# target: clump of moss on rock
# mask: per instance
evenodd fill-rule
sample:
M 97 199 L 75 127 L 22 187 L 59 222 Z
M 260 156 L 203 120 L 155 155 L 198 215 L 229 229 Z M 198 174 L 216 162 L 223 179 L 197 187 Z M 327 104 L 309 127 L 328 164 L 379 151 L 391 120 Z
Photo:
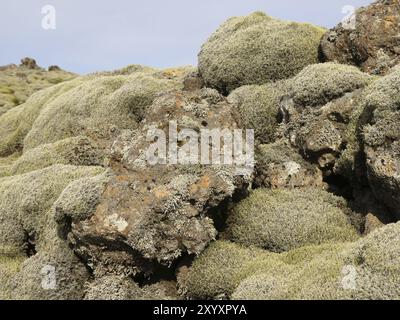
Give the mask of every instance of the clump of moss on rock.
M 14 275 L 10 281 L 12 290 L 11 295 L 11 299 L 26 300 L 73 300 L 82 299 L 84 295 L 84 285 L 89 277 L 89 272 L 85 266 L 74 254 L 65 242 L 58 240 L 53 240 L 46 249 L 41 251 L 27 259 L 20 265 L 20 270 Z
M 399 234 L 400 223 L 385 226 L 376 230 L 367 236 L 353 243 L 336 244 L 317 254 L 316 248 L 307 247 L 295 250 L 282 255 L 282 261 L 292 260 L 294 256 L 296 263 L 285 269 L 265 268 L 243 280 L 232 295 L 232 299 L 240 299 L 273 300 L 278 299 L 301 300 L 307 299 L 316 300 L 335 300 L 339 299 L 378 300 L 398 299 L 400 295 L 399 244 Z
M 105 154 L 103 150 L 87 137 L 83 136 L 79 136 L 77 137 L 69 138 L 50 144 L 46 144 L 39 146 L 24 153 L 15 162 L 8 166 L 7 172 L 0 175 L 17 175 L 48 167 L 55 164 L 59 164 L 83 166 L 100 166 L 104 164 Z
M 103 172 L 104 168 L 92 167 L 55 165 L 47 168 L 20 175 L 0 179 L 0 200 L 1 204 L 0 215 L 1 226 L 0 231 L 0 248 L 7 248 L 15 254 L 5 260 L 7 269 L 4 276 L 0 270 L 0 276 L 7 278 L 4 284 L 8 298 L 15 299 L 82 299 L 84 292 L 84 283 L 89 276 L 87 269 L 79 260 L 61 237 L 60 228 L 55 219 L 56 212 L 54 204 L 62 191 L 72 182 L 77 179 L 84 178 L 88 181 Z M 43 281 L 51 270 L 55 271 L 56 286 L 47 291 L 43 285 Z M 79 199 L 87 194 L 74 194 L 76 197 L 75 202 L 80 203 Z M 12 272 L 8 272 L 10 264 L 14 266 Z M 0 261 L 5 254 L 0 252 Z
M 234 290 L 239 283 L 236 279 L 236 273 L 240 272 L 245 264 L 259 255 L 265 253 L 261 250 L 255 248 L 251 249 L 226 241 L 218 241 L 211 244 L 209 248 L 197 258 L 189 272 L 188 278 L 185 282 L 186 290 L 189 297 L 196 298 L 227 298 Z
M 21 152 L 23 148 L 23 141 L 25 137 L 31 129 L 34 122 L 45 106 L 59 96 L 82 83 L 81 77 L 40 91 L 34 94 L 23 104 L 13 108 L 0 116 L 0 135 L 3 139 L 0 139 L 0 155 L 2 157 L 11 155 L 16 152 Z
M 232 299 L 257 300 L 309 300 L 322 299 L 327 300 L 344 298 L 346 291 L 340 287 L 340 281 L 342 277 L 343 259 L 342 250 L 349 246 L 349 244 L 344 244 L 337 243 L 333 246 L 319 248 L 314 246 L 301 248 L 301 253 L 296 252 L 296 250 L 280 257 L 283 261 L 288 260 L 287 254 L 293 256 L 299 255 L 306 259 L 295 259 L 295 263 L 282 265 L 277 264 L 273 265 L 269 268 L 263 268 L 259 270 L 243 280 L 238 286 L 232 295 Z
M 297 75 L 291 81 L 291 94 L 296 105 L 303 106 L 320 106 L 324 105 L 330 101 L 341 97 L 346 93 L 355 91 L 357 89 L 363 88 L 372 82 L 374 78 L 366 73 L 361 72 L 358 68 L 351 66 L 334 63 L 323 63 L 311 65 L 306 67 Z
M 166 79 L 159 79 L 145 73 L 135 73 L 128 76 L 101 76 L 85 82 L 49 103 L 37 118 L 31 130 L 24 140 L 24 150 L 31 149 L 42 144 L 55 142 L 55 141 L 79 135 L 86 135 L 103 139 L 108 138 L 119 129 L 134 129 L 142 118 L 147 107 L 151 104 L 158 93 L 180 87 L 180 83 Z
M 188 298 L 223 298 L 258 299 L 265 299 L 269 296 L 262 293 L 268 289 L 272 289 L 277 285 L 293 274 L 299 274 L 299 271 L 307 268 L 307 266 L 319 261 L 320 267 L 329 262 L 333 255 L 337 261 L 341 251 L 348 247 L 349 243 L 334 243 L 304 247 L 283 253 L 274 253 L 251 247 L 246 247 L 227 241 L 218 241 L 210 245 L 194 262 L 188 273 L 185 285 Z M 254 277 L 263 277 L 262 281 L 254 287 L 251 282 L 251 287 L 247 288 L 248 280 Z M 295 284 L 301 286 L 301 280 Z M 255 293 L 260 288 L 260 295 Z M 340 269 L 336 275 L 340 277 Z M 242 288 L 245 284 L 247 289 Z
M 56 165 L 44 169 L 35 171 L 25 174 L 0 179 L 0 220 L 2 221 L 0 229 L 0 245 L 4 245 L 11 246 L 23 252 L 26 250 L 26 238 L 34 238 L 37 252 L 50 239 L 46 234 L 53 225 L 54 219 L 50 210 L 53 204 L 67 185 L 71 182 L 79 178 L 95 176 L 103 172 L 104 168 L 94 167 L 80 167 L 72 166 Z
M 350 219 L 341 208 L 345 208 L 345 200 L 320 189 L 310 188 L 289 190 L 279 189 L 274 190 L 260 189 L 256 190 L 247 198 L 234 207 L 228 218 L 227 223 L 226 237 L 235 242 L 245 245 L 253 245 L 276 252 L 288 251 L 302 246 L 330 242 L 343 242 L 357 240 L 357 230 L 349 223 Z
M 287 90 L 287 81 L 278 81 L 280 82 L 262 85 L 251 85 L 243 86 L 233 91 L 228 97 L 228 101 L 234 105 L 234 107 L 238 114 L 238 122 L 242 129 L 253 129 L 255 132 L 255 137 L 259 143 L 269 143 L 275 141 L 276 131 L 278 124 L 278 116 L 279 102 L 281 97 L 284 96 Z
M 254 84 L 262 84 L 292 77 L 308 65 L 318 62 L 318 50 L 320 41 L 325 31 L 324 29 L 308 24 L 283 21 L 274 19 L 260 12 L 256 12 L 248 16 L 231 18 L 221 25 L 202 47 L 199 57 L 199 70 L 207 86 L 214 88 L 223 93 L 227 93 L 240 86 Z

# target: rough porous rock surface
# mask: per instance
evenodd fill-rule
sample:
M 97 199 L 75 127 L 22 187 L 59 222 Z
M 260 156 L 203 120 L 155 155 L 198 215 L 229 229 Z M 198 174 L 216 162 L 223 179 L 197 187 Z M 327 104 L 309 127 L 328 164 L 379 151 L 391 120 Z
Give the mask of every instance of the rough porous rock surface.
M 218 89 L 221 93 L 227 93 L 238 87 L 245 85 L 258 84 L 258 85 L 288 78 L 293 76 L 306 66 L 318 62 L 319 48 L 319 41 L 326 30 L 312 25 L 278 20 L 272 18 L 260 12 L 256 12 L 248 16 L 231 18 L 221 25 L 202 47 L 199 57 L 199 70 L 207 86 Z
M 393 72 L 375 82 L 369 89 L 366 94 L 365 109 L 372 113 L 370 121 L 364 128 L 365 151 L 366 157 L 368 179 L 376 197 L 381 200 L 391 209 L 398 219 L 400 218 L 400 212 L 399 208 L 400 202 L 400 127 L 399 129 L 400 114 L 398 106 L 400 102 L 399 88 L 400 80 L 400 69 L 396 67 Z
M 399 36 L 400 28 L 400 2 L 397 0 L 379 0 L 367 7 L 358 9 L 355 14 L 355 28 L 351 25 L 347 23 L 342 23 L 327 32 L 324 36 L 321 42 L 321 49 L 323 57 L 326 61 L 335 61 L 341 63 L 359 66 L 364 71 L 373 74 L 385 74 L 392 67 L 400 61 L 400 40 Z
M 235 128 L 236 124 L 232 115 L 231 105 L 216 91 L 210 88 L 192 92 L 178 91 L 165 94 L 156 99 L 150 107 L 141 127 L 136 130 L 125 130 L 115 141 L 111 149 L 112 157 L 110 165 L 115 175 L 108 183 L 93 215 L 81 221 L 80 217 L 70 216 L 73 222 L 69 238 L 77 252 L 97 274 L 111 272 L 132 275 L 142 272 L 150 273 L 155 261 L 168 266 L 184 253 L 199 254 L 217 234 L 210 211 L 225 200 L 233 196 L 236 191 L 247 187 L 250 181 L 251 170 L 248 177 L 237 175 L 235 167 L 219 165 L 189 165 L 159 164 L 151 167 L 146 161 L 146 152 L 151 144 L 146 137 L 148 130 L 163 128 L 169 140 L 168 132 L 170 121 L 176 121 L 179 129 L 189 127 L 197 131 L 203 128 Z
M 366 87 L 372 80 L 370 76 L 361 72 L 354 67 L 330 63 L 318 64 L 307 67 L 291 80 L 291 92 L 280 101 L 280 112 L 285 123 L 285 133 L 292 145 L 298 149 L 302 155 L 310 161 L 315 163 L 328 175 L 332 173 L 337 161 L 348 148 L 352 148 L 357 138 L 352 136 L 357 133 L 351 131 L 353 126 L 357 126 L 358 118 L 353 116 L 358 110 L 363 92 L 362 88 Z
M 304 160 L 300 154 L 284 138 L 272 144 L 260 145 L 257 147 L 256 158 L 256 170 L 254 182 L 254 187 L 262 187 L 274 189 L 283 188 L 317 187 L 324 188 L 325 186 L 323 179 L 322 171 L 316 166 Z

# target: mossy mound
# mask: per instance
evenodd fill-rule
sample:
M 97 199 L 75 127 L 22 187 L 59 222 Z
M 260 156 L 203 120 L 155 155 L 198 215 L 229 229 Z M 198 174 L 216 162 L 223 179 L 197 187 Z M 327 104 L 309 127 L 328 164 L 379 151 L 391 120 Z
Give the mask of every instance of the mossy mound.
M 328 300 L 346 298 L 346 291 L 340 287 L 342 275 L 343 261 L 341 251 L 349 245 L 341 244 L 337 244 L 319 253 L 313 252 L 315 247 L 307 247 L 302 249 L 302 254 L 306 253 L 307 261 L 298 261 L 294 264 L 277 264 L 273 265 L 269 268 L 264 268 L 260 271 L 245 279 L 240 283 L 232 295 L 232 299 L 257 300 Z M 280 257 L 284 260 L 287 257 Z
M 12 298 L 12 290 L 11 286 L 10 281 L 15 274 L 19 272 L 22 263 L 26 258 L 26 256 L 14 248 L 0 245 L 0 300 L 8 300 Z
M 367 236 L 354 242 L 336 243 L 328 243 L 316 246 L 306 246 L 283 253 L 273 253 L 224 241 L 218 241 L 213 244 L 195 260 L 188 274 L 185 282 L 188 298 L 224 298 L 251 300 L 322 300 L 355 299 L 359 300 L 372 299 L 376 300 L 389 299 L 398 299 L 400 295 L 399 244 L 400 222 L 380 228 Z
M 0 219 L 1 223 L 0 232 L 0 245 L 4 245 L 12 247 L 21 252 L 26 251 L 30 241 L 35 241 L 36 252 L 49 241 L 56 229 L 52 211 L 50 209 L 61 193 L 66 188 L 70 182 L 83 177 L 88 178 L 102 173 L 105 169 L 97 167 L 80 167 L 72 166 L 56 165 L 44 169 L 35 171 L 25 174 L 0 179 Z M 49 229 L 53 230 L 51 233 Z
M 362 72 L 356 67 L 334 63 L 324 63 L 320 64 L 316 64 L 305 67 L 301 72 L 292 79 L 291 84 L 291 95 L 296 105 L 305 106 L 320 106 L 324 105 L 330 101 L 341 97 L 346 93 L 354 91 L 357 89 L 365 87 L 373 81 L 374 77 Z
M 42 250 L 24 261 L 20 266 L 20 270 L 15 274 L 10 281 L 12 290 L 11 293 L 11 298 L 21 300 L 75 300 L 82 299 L 84 295 L 84 285 L 89 277 L 89 272 L 85 266 L 74 254 L 67 244 L 59 240 L 54 240 L 46 250 Z
M 36 120 L 31 130 L 24 140 L 24 149 L 31 149 L 39 145 L 79 135 L 86 135 L 99 138 L 108 138 L 118 129 L 134 129 L 142 118 L 147 107 L 151 104 L 158 93 L 181 87 L 179 83 L 166 79 L 159 79 L 144 73 L 135 73 L 129 76 L 102 76 L 86 82 L 47 104 Z
M 282 80 L 276 83 L 261 85 L 251 85 L 243 86 L 233 91 L 228 97 L 228 101 L 233 104 L 238 114 L 239 125 L 243 129 L 253 129 L 255 133 L 255 137 L 259 143 L 267 143 L 275 141 L 275 133 L 278 126 L 278 116 L 279 102 L 281 97 L 284 96 L 288 88 L 287 81 Z
M 357 273 L 356 281 L 357 297 L 361 299 L 376 299 L 380 300 L 391 299 L 399 299 L 400 295 L 400 235 L 400 223 L 387 225 L 374 231 L 364 238 L 355 243 L 346 253 L 345 264 L 354 266 Z
M 47 168 L 30 172 L 25 174 L 7 177 L 0 179 L 0 219 L 1 223 L 0 232 L 0 249 L 0 285 L 4 290 L 7 299 L 82 299 L 84 292 L 83 285 L 89 275 L 87 269 L 74 254 L 63 239 L 70 225 L 57 224 L 55 218 L 58 211 L 57 203 L 66 205 L 65 202 L 56 201 L 62 192 L 71 182 L 82 178 L 89 183 L 91 179 L 103 173 L 104 169 L 100 167 L 94 167 L 55 165 Z M 90 193 L 78 194 L 72 192 L 69 198 L 75 197 L 75 205 L 72 209 L 80 208 Z M 86 205 L 88 215 L 90 206 Z
M 113 134 L 117 134 L 116 129 L 135 128 L 143 116 L 146 109 L 157 95 L 162 92 L 183 87 L 183 77 L 194 68 L 181 68 L 161 70 L 142 67 L 127 71 L 94 74 L 82 77 L 42 90 L 31 97 L 23 104 L 12 109 L 0 116 L 0 156 L 7 156 L 19 151 L 31 149 L 43 144 L 53 143 L 59 140 L 84 135 L 93 138 L 105 139 Z
M 306 254 L 307 259 L 288 268 L 281 270 L 275 268 L 266 269 L 243 280 L 232 295 L 232 299 L 274 300 L 278 299 L 299 300 L 309 299 L 314 300 L 334 300 L 341 299 L 378 300 L 399 299 L 400 295 L 399 247 L 399 230 L 400 224 L 392 224 L 377 230 L 366 237 L 354 243 L 338 244 L 323 252 L 313 256 L 309 254 L 308 248 L 299 249 L 285 255 L 282 259 L 285 260 L 294 253 L 298 256 Z
M 225 241 L 218 241 L 213 244 L 195 260 L 188 274 L 185 284 L 188 297 L 197 299 L 214 298 L 230 298 L 239 296 L 243 299 L 247 299 L 247 296 L 239 293 L 237 288 L 245 281 L 253 277 L 265 275 L 269 277 L 269 281 L 263 281 L 262 285 L 267 287 L 272 286 L 270 282 L 277 283 L 295 271 L 301 270 L 311 264 L 320 261 L 322 267 L 333 256 L 339 256 L 340 251 L 347 248 L 349 244 L 336 243 L 317 246 L 309 246 L 283 253 L 274 253 L 262 250 L 252 247 L 244 247 L 240 245 Z M 259 297 L 253 291 L 248 294 L 249 299 L 266 299 L 261 290 Z M 337 276 L 340 277 L 340 270 Z
M 7 167 L 7 171 L 3 166 L 3 172 L 0 172 L 0 177 L 21 174 L 48 167 L 55 164 L 60 164 L 82 166 L 100 166 L 104 164 L 105 155 L 103 150 L 87 137 L 81 136 L 69 138 L 55 142 L 55 143 L 42 145 L 27 151 L 20 157 Z
M 31 129 L 33 124 L 45 105 L 83 82 L 84 81 L 80 78 L 44 89 L 32 95 L 24 104 L 17 106 L 0 116 L 0 135 L 2 138 L 0 141 L 0 155 L 2 157 L 11 155 L 16 152 L 21 152 L 23 148 L 23 141 L 25 137 Z
M 325 30 L 321 28 L 307 24 L 283 21 L 274 19 L 260 12 L 256 12 L 248 16 L 231 18 L 221 25 L 202 47 L 199 57 L 199 70 L 207 86 L 217 89 L 223 93 L 227 93 L 240 86 L 254 84 L 262 84 L 292 77 L 308 65 L 318 62 L 318 47 Z
M 341 208 L 345 208 L 345 200 L 320 189 L 311 188 L 290 190 L 278 189 L 274 190 L 260 189 L 253 191 L 248 198 L 244 199 L 232 209 L 227 221 L 226 237 L 235 242 L 247 245 L 253 245 L 276 252 L 288 251 L 306 245 L 315 245 L 328 242 L 340 242 L 353 241 L 357 239 L 357 233 L 355 229 L 350 223 L 350 219 Z
M 185 283 L 187 293 L 189 297 L 203 299 L 208 298 L 227 298 L 233 292 L 241 280 L 236 278 L 236 273 L 240 272 L 244 265 L 258 256 L 264 254 L 262 250 L 254 248 L 250 249 L 241 246 L 227 241 L 218 241 L 211 244 L 195 261 L 189 272 L 188 278 Z

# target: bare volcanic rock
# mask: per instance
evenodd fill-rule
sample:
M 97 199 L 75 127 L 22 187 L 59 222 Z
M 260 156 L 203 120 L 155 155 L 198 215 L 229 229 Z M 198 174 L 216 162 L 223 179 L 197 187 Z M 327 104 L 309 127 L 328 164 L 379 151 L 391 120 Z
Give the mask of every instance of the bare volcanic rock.
M 318 187 L 324 188 L 322 172 L 314 165 L 304 160 L 300 154 L 284 139 L 282 139 L 274 143 L 265 145 L 261 145 L 257 147 L 256 158 L 256 168 L 254 184 L 257 187 L 263 187 L 275 189 L 280 188 Z
M 143 272 L 151 272 L 154 263 L 160 263 L 168 266 L 184 253 L 199 254 L 217 234 L 213 221 L 213 213 L 220 203 L 233 196 L 236 191 L 246 188 L 250 180 L 251 170 L 248 174 L 237 172 L 237 167 L 230 165 L 202 165 L 194 163 L 188 165 L 169 162 L 152 165 L 146 160 L 146 153 L 154 141 L 147 136 L 154 134 L 159 129 L 165 134 L 168 141 L 174 143 L 174 138 L 170 132 L 172 123 L 176 120 L 177 132 L 188 127 L 199 133 L 201 129 L 236 129 L 231 106 L 216 90 L 203 89 L 191 92 L 179 91 L 163 94 L 156 99 L 138 129 L 123 131 L 112 145 L 110 165 L 114 175 L 108 182 L 92 215 L 83 216 L 60 205 L 58 221 L 72 221 L 72 228 L 68 238 L 72 244 L 76 253 L 83 258 L 98 276 L 109 273 L 132 275 Z M 185 138 L 178 143 L 181 148 L 185 143 Z M 74 194 L 83 194 L 77 190 Z M 199 142 L 197 137 L 192 141 Z
M 256 12 L 248 16 L 231 18 L 221 25 L 202 47 L 199 57 L 199 70 L 207 86 L 218 89 L 221 93 L 227 93 L 243 85 L 262 84 L 292 77 L 307 65 L 318 62 L 319 41 L 326 30 L 309 24 L 290 22 L 274 19 L 261 12 Z
M 341 24 L 327 32 L 324 36 L 321 42 L 321 50 L 325 61 L 332 61 L 359 66 L 363 71 L 374 74 L 385 74 L 392 67 L 400 61 L 400 2 L 397 0 L 379 0 L 367 7 L 357 10 L 355 18 L 355 28 Z

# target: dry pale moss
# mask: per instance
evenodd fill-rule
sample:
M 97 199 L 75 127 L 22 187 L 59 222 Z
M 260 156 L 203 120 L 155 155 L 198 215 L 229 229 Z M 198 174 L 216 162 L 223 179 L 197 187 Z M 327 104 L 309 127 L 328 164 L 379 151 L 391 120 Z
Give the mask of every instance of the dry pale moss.
M 261 272 L 255 273 L 241 282 L 233 294 L 232 299 L 250 299 L 263 300 L 286 299 L 297 300 L 310 299 L 317 300 L 350 299 L 364 300 L 368 299 L 377 300 L 399 299 L 400 295 L 399 244 L 399 230 L 400 224 L 392 224 L 377 230 L 366 237 L 354 243 L 336 244 L 316 255 L 310 255 L 307 248 L 302 248 L 286 254 L 281 260 L 292 260 L 294 253 L 296 263 L 288 269 L 284 269 L 264 268 Z
M 53 214 L 50 209 L 61 193 L 68 185 L 71 182 L 79 178 L 96 176 L 104 171 L 104 168 L 94 167 L 82 167 L 59 165 L 55 165 L 44 169 L 35 171 L 25 174 L 0 179 L 0 219 L 1 223 L 0 232 L 0 244 L 11 246 L 21 251 L 26 250 L 26 237 L 35 238 L 37 250 L 48 241 L 50 241 L 46 234 L 49 228 L 53 227 Z
M 21 300 L 73 300 L 82 299 L 84 295 L 84 283 L 89 279 L 89 274 L 84 264 L 75 256 L 66 243 L 60 240 L 54 239 L 47 248 L 30 257 L 20 264 L 18 272 L 14 274 L 10 280 L 11 293 L 9 298 Z M 54 270 L 55 287 L 48 289 L 42 285 L 48 283 L 53 279 L 46 280 L 46 275 L 49 276 L 46 270 Z
M 0 245 L 0 300 L 6 300 L 11 299 L 12 291 L 10 284 L 10 281 L 15 274 L 19 272 L 22 263 L 27 257 L 14 248 L 13 247 L 3 246 Z
M 374 82 L 365 92 L 365 107 L 371 114 L 373 111 L 373 124 L 366 127 L 364 131 L 365 139 L 367 144 L 372 147 L 381 146 L 385 144 L 388 138 L 392 141 L 396 140 L 400 140 L 400 131 L 398 128 L 400 97 L 400 67 L 393 70 L 390 74 Z
M 182 81 L 185 75 L 194 69 L 189 67 L 161 70 L 135 66 L 136 68 L 128 68 L 124 71 L 94 74 L 77 78 L 48 88 L 34 94 L 23 104 L 13 108 L 0 116 L 0 156 L 7 156 L 23 149 L 31 149 L 40 145 L 80 135 L 89 135 L 102 138 L 110 135 L 117 128 L 121 129 L 135 127 L 137 122 L 141 120 L 146 108 L 160 92 L 183 87 Z
M 349 218 L 341 208 L 345 208 L 345 200 L 322 190 L 314 188 L 306 189 L 285 190 L 281 189 L 274 190 L 260 189 L 253 191 L 249 197 L 243 200 L 232 209 L 227 221 L 226 237 L 235 242 L 247 245 L 253 245 L 276 252 L 288 251 L 306 245 L 315 245 L 327 242 L 343 242 L 357 240 L 357 233 L 355 229 L 350 223 Z
M 83 166 L 100 166 L 104 164 L 105 155 L 101 148 L 88 138 L 84 136 L 79 136 L 77 137 L 69 138 L 49 144 L 45 144 L 26 151 L 12 163 L 7 166 L 2 166 L 3 170 L 0 169 L 0 176 L 7 176 L 21 174 L 48 167 L 55 164 L 59 164 Z
M 225 241 L 218 241 L 211 244 L 195 261 L 189 272 L 188 277 L 185 282 L 187 295 L 192 298 L 200 299 L 211 298 L 227 298 L 234 290 L 239 283 L 240 279 L 236 279 L 236 275 L 248 261 L 255 259 L 259 255 L 264 253 L 259 249 L 249 249 L 233 243 Z
M 61 234 L 70 221 L 74 222 L 89 219 L 95 210 L 97 205 L 100 201 L 101 196 L 106 184 L 109 180 L 111 174 L 110 170 L 103 173 L 92 177 L 86 177 L 72 181 L 62 192 L 54 204 L 54 218 L 58 224 L 58 228 Z
M 217 89 L 221 92 L 227 93 L 240 86 L 254 84 L 262 84 L 292 77 L 308 65 L 318 62 L 318 49 L 321 37 L 325 33 L 324 29 L 308 24 L 283 21 L 274 19 L 260 12 L 256 12 L 248 16 L 231 18 L 221 25 L 202 47 L 199 57 L 199 70 L 207 86 Z
M 328 243 L 321 245 L 306 246 L 283 253 L 274 253 L 247 247 L 224 241 L 218 241 L 213 244 L 195 260 L 185 282 L 189 298 L 212 298 L 225 297 L 237 299 L 273 300 L 277 299 L 300 300 L 373 299 L 377 300 L 388 299 L 399 299 L 400 295 L 399 231 L 400 223 L 384 226 L 356 242 L 336 243 Z
M 72 182 L 83 177 L 89 183 L 92 178 L 102 173 L 105 169 L 98 167 L 55 165 L 44 169 L 35 171 L 25 174 L 0 179 L 0 218 L 1 222 L 0 235 L 0 248 L 7 248 L 7 253 L 0 251 L 0 285 L 7 294 L 6 298 L 15 299 L 79 299 L 83 297 L 84 290 L 83 285 L 89 276 L 86 268 L 73 253 L 65 242 L 60 237 L 65 235 L 65 231 L 60 228 L 64 225 L 58 225 L 55 219 L 57 206 L 55 204 L 63 190 Z M 57 286 L 54 290 L 47 290 L 41 285 L 45 275 L 43 270 L 45 266 L 55 267 Z M 70 199 L 75 196 L 75 208 L 80 208 L 88 197 L 88 193 L 82 194 L 70 194 Z M 27 257 L 27 253 L 35 255 Z M 90 208 L 88 203 L 86 209 Z
M 84 83 L 46 105 L 36 120 L 31 130 L 24 140 L 24 150 L 31 149 L 39 145 L 79 135 L 87 135 L 102 138 L 108 138 L 118 129 L 134 129 L 142 118 L 147 107 L 151 104 L 158 93 L 181 87 L 179 82 L 167 79 L 159 79 L 145 73 L 135 73 L 128 76 L 100 76 Z
M 297 75 L 291 80 L 291 95 L 296 104 L 302 106 L 314 106 L 323 105 L 334 99 L 339 98 L 346 93 L 351 92 L 364 87 L 371 83 L 374 79 L 374 77 L 362 72 L 356 67 L 334 63 L 323 63 L 311 65 L 306 67 Z
M 208 298 L 226 298 L 239 297 L 242 299 L 266 299 L 266 296 L 262 295 L 262 291 L 273 289 L 276 284 L 300 270 L 305 270 L 314 263 L 319 262 L 323 265 L 330 262 L 331 257 L 339 254 L 340 251 L 346 248 L 350 244 L 343 244 L 339 243 L 316 246 L 309 246 L 283 253 L 274 253 L 250 247 L 244 247 L 240 245 L 225 241 L 218 241 L 214 243 L 194 261 L 193 265 L 189 271 L 184 285 L 189 298 L 201 299 Z M 238 291 L 243 282 L 254 277 L 269 277 L 270 279 L 256 285 L 256 289 L 247 295 L 242 295 Z M 262 286 L 265 286 L 257 297 L 256 290 Z M 301 280 L 297 285 L 301 285 Z M 340 276 L 340 272 L 336 276 Z
M 46 104 L 51 102 L 59 96 L 77 86 L 83 82 L 81 78 L 78 78 L 40 91 L 34 94 L 23 104 L 13 108 L 7 112 L 0 116 L 0 135 L 2 138 L 0 141 L 0 157 L 8 156 L 23 149 L 23 141 L 25 137 L 31 129 L 34 122 Z

